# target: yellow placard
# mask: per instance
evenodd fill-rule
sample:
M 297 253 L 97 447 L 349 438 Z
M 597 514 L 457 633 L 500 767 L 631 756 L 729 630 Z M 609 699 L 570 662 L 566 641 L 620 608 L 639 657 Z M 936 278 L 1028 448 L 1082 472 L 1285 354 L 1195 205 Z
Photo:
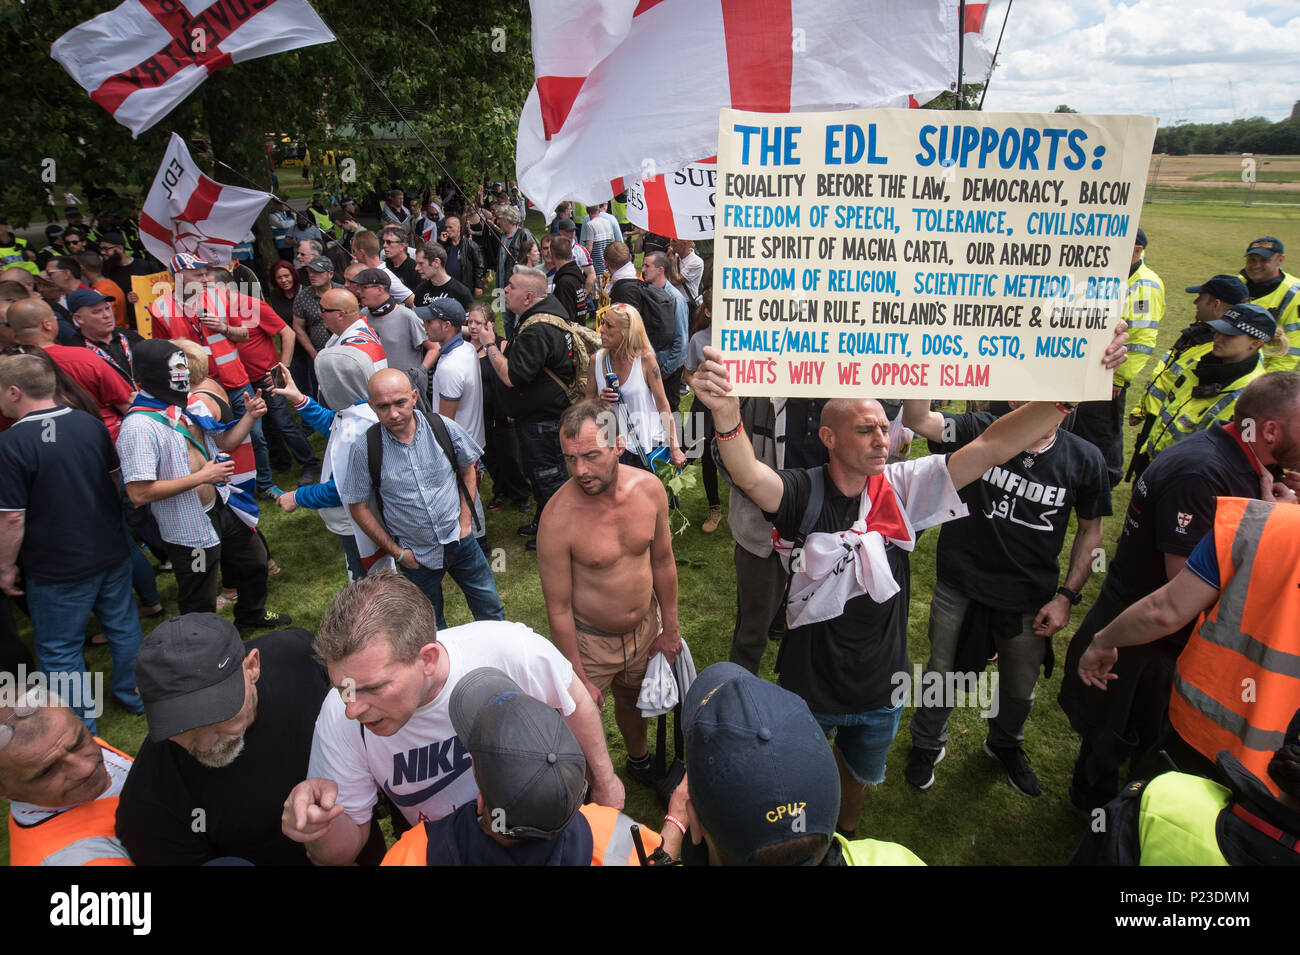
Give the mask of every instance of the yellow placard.
M 164 271 L 143 275 L 135 275 L 131 277 L 131 289 L 139 298 L 135 304 L 138 316 L 142 316 L 149 305 L 162 295 L 172 290 L 173 286 L 169 273 Z M 139 320 L 139 333 L 146 338 L 152 337 L 152 322 L 146 319 Z
M 886 110 L 775 114 L 723 110 L 720 118 L 713 300 L 713 334 L 739 394 L 820 397 L 951 397 L 1014 400 L 1076 400 L 1110 398 L 1111 376 L 1099 363 L 1123 306 L 1156 122 L 1153 117 Z

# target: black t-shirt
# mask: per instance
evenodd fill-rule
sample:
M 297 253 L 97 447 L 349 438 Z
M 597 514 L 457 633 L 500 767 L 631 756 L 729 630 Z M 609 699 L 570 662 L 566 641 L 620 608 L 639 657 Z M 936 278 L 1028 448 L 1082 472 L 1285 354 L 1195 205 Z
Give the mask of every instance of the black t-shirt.
M 907 552 L 887 543 L 886 556 L 900 591 L 881 605 L 864 593 L 847 601 L 840 617 L 789 630 L 783 639 L 778 662 L 779 684 L 804 698 L 813 712 L 842 714 L 857 713 L 890 706 L 895 674 L 908 672 L 906 629 L 910 592 L 910 566 Z M 776 513 L 764 513 L 782 536 L 789 541 L 795 537 L 811 494 L 811 478 L 805 469 L 777 471 L 783 485 L 782 503 Z M 823 506 L 812 532 L 837 532 L 849 529 L 859 517 L 859 497 L 844 497 L 826 474 Z
M 161 271 L 161 267 L 153 261 L 135 257 L 129 265 L 105 268 L 104 276 L 120 287 L 125 295 L 129 295 L 133 290 L 131 277 L 149 275 Z M 128 324 L 138 330 L 142 319 L 147 319 L 146 310 L 127 300 Z
M 960 490 L 959 495 L 969 508 L 969 516 L 942 526 L 937 553 L 937 579 L 987 607 L 1019 613 L 1035 613 L 1052 598 L 1060 582 L 1059 557 L 1064 545 L 1072 508 L 1084 520 L 1111 515 L 1110 484 L 1102 454 L 1094 445 L 1060 429 L 1051 447 L 1035 454 L 1021 453 Z M 998 419 L 994 414 L 978 412 L 943 416 L 953 439 L 951 443 L 930 442 L 932 450 L 949 453 L 971 443 Z
M 569 405 L 565 391 L 545 370 L 549 369 L 563 382 L 571 381 L 575 374 L 572 356 L 573 343 L 571 334 L 544 322 L 534 322 L 513 337 L 506 353 L 509 374 L 513 387 L 509 390 L 508 413 L 519 422 L 556 421 Z M 554 296 L 549 295 L 520 319 L 521 326 L 534 314 L 551 314 L 567 322 L 563 307 Z
M 454 279 L 449 278 L 447 282 L 440 286 L 433 285 L 431 281 L 427 280 L 420 281 L 414 288 L 415 306 L 428 306 L 432 301 L 442 298 L 451 298 L 463 306 L 467 311 L 473 303 L 473 298 L 468 288 Z
M 0 435 L 0 510 L 25 510 L 25 527 L 19 557 L 27 578 L 39 584 L 65 584 L 87 580 L 123 564 L 129 558 L 122 529 L 121 496 L 113 472 L 119 469 L 118 457 L 102 418 L 58 405 L 55 409 L 28 413 Z
M 1115 555 L 1103 588 L 1126 603 L 1136 602 L 1166 584 L 1164 554 L 1187 557 L 1205 534 L 1212 530 L 1217 496 L 1254 498 L 1259 496 L 1259 478 L 1246 453 L 1220 423 L 1209 428 L 1163 450 L 1135 483 Z
M 219 857 L 238 857 L 258 865 L 309 865 L 304 847 L 281 834 L 280 817 L 284 801 L 293 787 L 306 778 L 315 722 L 329 685 L 325 670 L 311 658 L 311 633 L 298 628 L 267 633 L 247 642 L 247 648 L 261 651 L 256 718 L 246 733 L 244 751 L 228 766 L 217 769 L 205 767 L 174 742 L 145 739 L 123 789 L 116 819 L 117 833 L 136 865 L 199 865 Z
M 391 260 L 384 260 L 387 266 L 392 273 L 397 276 L 406 287 L 413 289 L 421 281 L 416 266 L 414 258 L 408 255 L 400 266 L 395 266 Z

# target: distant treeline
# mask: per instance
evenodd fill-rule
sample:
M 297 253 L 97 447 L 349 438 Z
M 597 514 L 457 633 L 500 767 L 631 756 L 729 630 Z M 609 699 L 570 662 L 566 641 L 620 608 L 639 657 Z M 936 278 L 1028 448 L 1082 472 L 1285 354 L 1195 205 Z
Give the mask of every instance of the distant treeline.
M 1269 154 L 1300 154 L 1300 118 L 1293 117 L 1273 123 L 1262 116 L 1228 123 L 1210 124 L 1187 124 L 1158 129 L 1153 150 L 1157 153 L 1188 154 L 1211 154 L 1247 152 Z

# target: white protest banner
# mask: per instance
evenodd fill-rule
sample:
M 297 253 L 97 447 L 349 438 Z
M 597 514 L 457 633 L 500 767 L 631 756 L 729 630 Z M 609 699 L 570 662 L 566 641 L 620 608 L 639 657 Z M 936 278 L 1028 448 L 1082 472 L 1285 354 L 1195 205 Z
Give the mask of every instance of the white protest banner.
M 630 222 L 650 232 L 673 238 L 696 240 L 714 238 L 716 178 L 716 157 L 689 164 L 671 172 L 644 179 L 627 189 L 627 215 Z
M 944 397 L 1013 400 L 1086 400 L 1110 398 L 1111 376 L 1099 362 L 1121 312 L 1156 122 L 1153 117 L 888 110 L 771 114 L 723 110 L 720 121 L 713 303 L 714 335 L 739 394 L 798 396 Z

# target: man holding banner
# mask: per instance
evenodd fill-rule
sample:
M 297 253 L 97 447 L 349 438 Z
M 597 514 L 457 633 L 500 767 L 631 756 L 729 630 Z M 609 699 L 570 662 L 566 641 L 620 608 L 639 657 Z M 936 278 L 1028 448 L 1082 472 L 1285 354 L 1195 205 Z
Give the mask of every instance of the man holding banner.
M 853 839 L 868 787 L 884 781 L 886 756 L 897 731 L 903 705 L 891 702 L 895 674 L 907 673 L 907 604 L 910 582 L 909 556 L 919 531 L 965 515 L 968 511 L 956 492 L 992 467 L 1021 452 L 1059 424 L 1071 407 L 1057 402 L 1033 402 L 1001 418 L 970 443 L 946 457 L 938 455 L 889 465 L 889 421 L 878 401 L 869 398 L 833 399 L 823 409 L 820 436 L 830 455 L 826 468 L 776 471 L 757 461 L 742 428 L 739 407 L 721 351 L 705 348 L 705 360 L 694 377 L 699 398 L 712 411 L 721 458 L 734 483 L 762 509 L 782 539 L 775 545 L 791 572 L 786 633 L 777 662 L 780 684 L 803 697 L 829 738 L 834 735 L 842 792 L 838 831 Z M 1112 369 L 1122 362 L 1127 335 L 1121 330 L 1105 353 L 1102 363 Z

